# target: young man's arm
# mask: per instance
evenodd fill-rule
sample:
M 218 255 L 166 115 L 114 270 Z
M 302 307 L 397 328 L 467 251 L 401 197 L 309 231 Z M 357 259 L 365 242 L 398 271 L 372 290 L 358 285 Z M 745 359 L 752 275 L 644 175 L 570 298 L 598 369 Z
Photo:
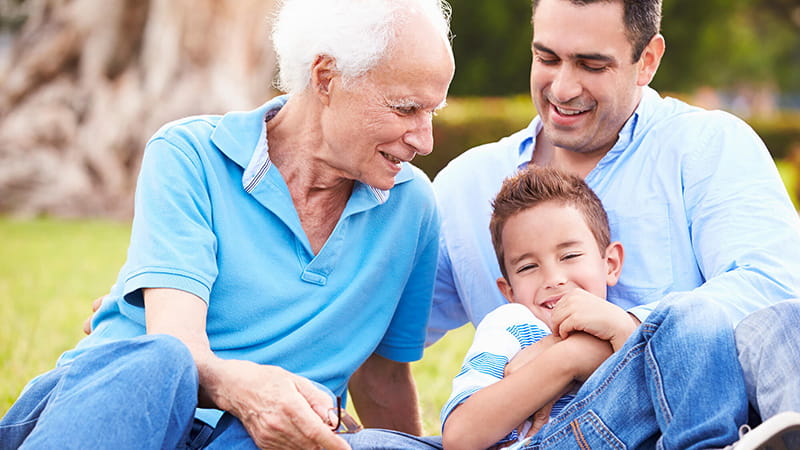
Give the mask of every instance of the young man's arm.
M 574 380 L 583 381 L 613 352 L 609 343 L 587 334 L 578 332 L 573 334 L 567 339 L 555 343 L 536 357 L 535 361 L 524 365 L 505 378 L 478 391 L 451 412 L 444 425 L 443 441 L 445 449 L 484 449 L 494 444 L 538 410 L 561 395 Z

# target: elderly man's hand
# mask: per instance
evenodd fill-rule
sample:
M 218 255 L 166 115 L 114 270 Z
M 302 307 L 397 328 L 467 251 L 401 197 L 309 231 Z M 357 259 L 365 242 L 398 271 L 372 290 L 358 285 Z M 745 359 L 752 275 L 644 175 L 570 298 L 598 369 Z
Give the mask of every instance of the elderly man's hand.
M 228 360 L 221 363 L 222 372 L 214 371 L 221 376 L 218 383 L 205 383 L 208 395 L 217 400 L 218 406 L 238 417 L 258 447 L 264 449 L 314 449 L 343 450 L 350 449 L 349 445 L 332 431 L 330 411 L 335 408 L 330 396 L 316 388 L 309 380 L 274 366 L 266 366 L 246 361 Z M 210 384 L 214 386 L 214 392 L 208 392 Z
M 90 335 L 92 330 L 91 325 L 92 319 L 94 315 L 100 307 L 105 296 L 101 296 L 94 300 L 92 304 L 92 315 L 88 316 L 85 320 L 83 324 L 83 330 L 86 335 Z

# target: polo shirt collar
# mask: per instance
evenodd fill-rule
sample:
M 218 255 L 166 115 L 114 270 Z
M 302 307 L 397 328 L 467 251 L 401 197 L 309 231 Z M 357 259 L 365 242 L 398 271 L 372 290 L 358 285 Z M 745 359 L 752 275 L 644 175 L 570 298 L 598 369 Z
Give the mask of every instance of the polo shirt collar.
M 262 180 L 265 174 L 272 166 L 268 152 L 266 121 L 276 114 L 286 103 L 289 99 L 289 95 L 282 95 L 272 99 L 256 109 L 244 112 L 238 111 L 225 114 L 221 119 L 211 137 L 212 141 L 223 154 L 244 169 L 242 180 L 242 186 L 247 192 L 251 192 Z M 369 186 L 357 181 L 353 193 L 362 192 L 368 193 L 379 205 L 385 203 L 390 195 L 390 191 Z M 403 163 L 401 170 L 395 177 L 395 185 L 401 184 L 414 178 L 414 171 L 408 163 Z

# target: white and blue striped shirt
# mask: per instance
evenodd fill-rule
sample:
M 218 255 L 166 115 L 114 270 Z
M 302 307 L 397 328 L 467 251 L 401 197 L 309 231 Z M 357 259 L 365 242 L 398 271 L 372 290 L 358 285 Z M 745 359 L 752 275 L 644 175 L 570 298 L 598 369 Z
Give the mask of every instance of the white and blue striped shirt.
M 454 377 L 451 396 L 441 411 L 441 421 L 443 425 L 454 408 L 465 401 L 477 391 L 498 381 L 503 378 L 505 366 L 518 352 L 551 334 L 549 328 L 526 307 L 520 304 L 506 304 L 497 308 L 485 316 L 476 329 L 473 342 L 465 357 L 464 362 L 459 373 Z M 575 396 L 565 395 L 554 404 L 550 417 L 556 416 Z M 515 428 L 499 444 L 517 440 L 520 436 Z

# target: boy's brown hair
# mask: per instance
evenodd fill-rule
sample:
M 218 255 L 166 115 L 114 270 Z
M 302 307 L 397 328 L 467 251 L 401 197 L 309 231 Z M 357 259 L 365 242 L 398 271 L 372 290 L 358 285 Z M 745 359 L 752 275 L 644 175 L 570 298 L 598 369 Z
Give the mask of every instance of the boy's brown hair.
M 610 243 L 610 230 L 607 215 L 598 197 L 580 177 L 565 173 L 553 168 L 530 165 L 528 168 L 505 180 L 500 190 L 492 203 L 493 211 L 490 223 L 490 230 L 495 252 L 503 277 L 508 278 L 504 262 L 504 252 L 502 242 L 502 232 L 507 221 L 514 215 L 547 201 L 556 201 L 563 205 L 575 207 L 582 214 L 602 253 Z

